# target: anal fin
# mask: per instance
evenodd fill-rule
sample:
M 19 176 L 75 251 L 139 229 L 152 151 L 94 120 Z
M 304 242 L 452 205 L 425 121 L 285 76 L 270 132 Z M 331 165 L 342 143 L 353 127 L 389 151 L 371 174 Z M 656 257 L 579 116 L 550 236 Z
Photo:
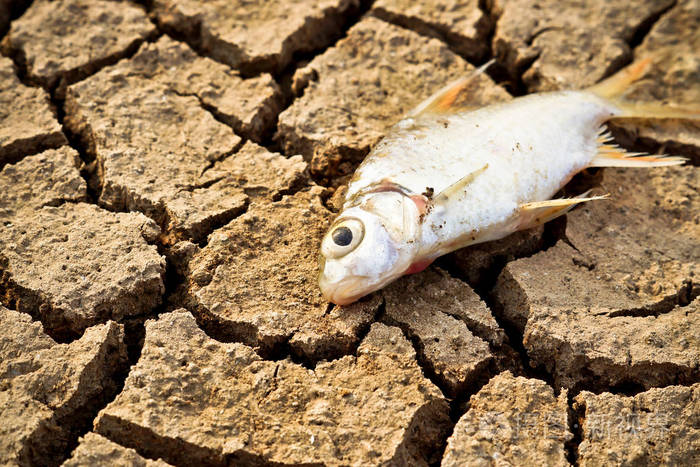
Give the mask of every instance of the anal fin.
M 589 167 L 659 167 L 666 166 L 681 165 L 688 160 L 682 157 L 663 155 L 651 155 L 647 153 L 636 153 L 628 152 L 616 145 L 612 143 L 612 137 L 609 132 L 601 131 L 598 137 L 598 152 L 591 162 Z
M 596 196 L 588 197 L 589 192 L 585 192 L 577 197 L 557 199 L 536 202 L 526 203 L 520 206 L 520 216 L 517 230 L 526 229 L 541 225 L 562 215 L 574 208 L 578 204 L 589 201 L 608 199 L 609 195 Z

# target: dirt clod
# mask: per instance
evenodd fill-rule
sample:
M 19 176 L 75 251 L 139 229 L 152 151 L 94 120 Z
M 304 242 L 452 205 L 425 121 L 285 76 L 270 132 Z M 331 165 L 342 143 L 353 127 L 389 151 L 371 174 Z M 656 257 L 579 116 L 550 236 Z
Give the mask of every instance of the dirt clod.
M 219 333 L 254 346 L 261 346 L 267 353 L 289 343 L 293 351 L 306 358 L 321 358 L 347 353 L 357 343 L 359 330 L 368 326 L 379 305 L 377 298 L 372 297 L 347 307 L 335 307 L 327 313 L 328 304 L 321 295 L 318 285 L 317 247 L 333 215 L 321 203 L 319 186 L 308 191 L 298 193 L 271 204 L 254 206 L 246 213 L 211 235 L 207 246 L 190 260 L 189 291 L 203 320 L 214 320 Z
M 536 2 L 525 0 L 494 0 L 491 12 L 498 18 L 493 42 L 494 52 L 499 61 L 507 65 L 513 76 L 521 76 L 529 91 L 541 91 L 565 88 L 580 89 L 594 84 L 612 71 L 629 62 L 632 56 L 631 46 L 636 32 L 674 4 L 674 0 L 642 0 L 635 2 L 635 13 L 629 12 L 630 3 L 623 1 L 598 1 L 581 3 L 575 0 L 548 0 Z
M 166 467 L 170 465 L 160 460 L 154 461 L 140 456 L 135 450 L 121 446 L 95 433 L 91 432 L 80 439 L 80 443 L 71 456 L 63 465 L 65 467 L 77 467 L 89 465 L 127 465 L 137 467 Z
M 0 169 L 5 164 L 15 162 L 27 155 L 36 153 L 46 149 L 59 147 L 67 142 L 59 124 L 51 109 L 48 94 L 41 89 L 33 88 L 23 85 L 18 78 L 12 60 L 0 56 Z
M 651 389 L 632 397 L 628 397 L 606 393 L 598 395 L 584 391 L 575 398 L 575 406 L 582 412 L 582 441 L 578 448 L 580 466 L 645 464 L 664 465 L 693 465 L 700 462 L 700 383 L 688 387 L 672 386 Z
M 76 152 L 66 147 L 28 157 L 16 164 L 6 166 L 0 173 L 0 182 L 14 187 L 12 193 L 0 202 L 0 285 L 3 301 L 41 320 L 54 336 L 63 338 L 74 337 L 90 326 L 104 321 L 144 313 L 159 304 L 164 290 L 163 279 L 165 263 L 152 244 L 160 231 L 151 220 L 140 214 L 126 213 L 112 213 L 83 202 L 86 196 L 86 185 L 76 169 Z
M 120 62 L 69 88 L 66 103 L 66 125 L 83 140 L 88 152 L 96 158 L 97 172 L 101 187 L 99 203 L 109 209 L 139 211 L 154 219 L 162 227 L 167 244 L 182 240 L 202 241 L 210 231 L 245 211 L 248 199 L 240 185 L 228 177 L 212 178 L 208 171 L 217 162 L 235 153 L 243 141 L 224 121 L 251 136 L 259 135 L 274 114 L 277 89 L 269 76 L 244 81 L 234 72 L 208 59 L 198 57 L 188 46 L 163 38 L 154 44 L 145 44 L 132 59 Z M 243 97 L 257 90 L 263 92 L 252 98 Z M 265 166 L 265 159 L 259 159 L 258 165 Z
M 551 465 L 562 466 L 569 465 L 566 459 L 565 444 L 572 436 L 568 429 L 568 411 L 566 391 L 555 397 L 552 388 L 540 380 L 516 377 L 506 371 L 496 376 L 476 394 L 471 397 L 468 410 L 457 423 L 449 441 L 441 466 L 475 466 L 488 465 L 495 461 L 503 465 Z
M 490 16 L 479 6 L 479 0 L 463 0 L 458 2 L 443 0 L 434 0 L 426 2 L 417 2 L 402 0 L 377 0 L 372 5 L 371 13 L 380 18 L 424 35 L 444 39 L 454 51 L 470 60 L 478 61 L 482 60 L 488 52 L 488 37 L 493 26 Z
M 503 343 L 504 335 L 486 307 L 465 283 L 449 277 L 443 270 L 431 269 L 422 273 L 402 278 L 382 291 L 385 301 L 384 320 L 405 330 L 408 336 L 417 342 L 420 356 L 428 365 L 451 397 L 456 397 L 467 387 L 472 385 L 483 376 L 493 359 L 488 343 L 490 341 L 497 345 Z
M 116 391 L 115 373 L 122 371 L 126 361 L 126 348 L 124 344 L 122 326 L 112 322 L 90 328 L 80 339 L 69 344 L 58 344 L 44 333 L 40 324 L 32 321 L 28 315 L 9 310 L 0 305 L 0 414 L 4 422 L 0 425 L 0 462 L 4 465 L 56 465 L 73 435 L 70 425 L 83 422 L 86 416 Z

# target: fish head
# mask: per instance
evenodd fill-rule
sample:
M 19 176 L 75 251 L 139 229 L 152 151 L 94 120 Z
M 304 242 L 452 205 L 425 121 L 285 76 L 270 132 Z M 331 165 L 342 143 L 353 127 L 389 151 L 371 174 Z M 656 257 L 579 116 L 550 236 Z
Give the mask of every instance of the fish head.
M 369 194 L 362 202 L 343 210 L 328 230 L 321 243 L 319 284 L 324 297 L 331 302 L 341 305 L 349 304 L 366 295 L 381 288 L 405 273 L 413 262 L 420 245 L 420 213 L 414 202 L 408 197 L 400 193 L 390 192 Z

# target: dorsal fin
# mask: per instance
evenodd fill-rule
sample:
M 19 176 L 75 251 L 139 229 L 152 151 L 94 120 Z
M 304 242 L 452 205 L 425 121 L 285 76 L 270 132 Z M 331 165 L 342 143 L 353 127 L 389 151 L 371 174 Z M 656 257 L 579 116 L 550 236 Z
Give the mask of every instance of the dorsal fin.
M 458 97 L 471 81 L 484 72 L 495 60 L 492 59 L 472 72 L 472 73 L 451 83 L 444 87 L 422 102 L 405 116 L 408 117 L 415 117 L 424 114 L 450 114 L 456 111 L 464 111 L 468 109 L 463 106 L 455 107 L 454 105 Z

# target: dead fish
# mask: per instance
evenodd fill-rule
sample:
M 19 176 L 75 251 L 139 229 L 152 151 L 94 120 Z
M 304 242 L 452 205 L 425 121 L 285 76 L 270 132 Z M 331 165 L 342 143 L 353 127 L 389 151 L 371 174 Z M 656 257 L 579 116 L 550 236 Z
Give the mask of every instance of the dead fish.
M 358 168 L 349 185 L 341 211 L 322 240 L 320 251 L 320 288 L 326 299 L 340 305 L 348 304 L 404 275 L 421 271 L 438 257 L 469 245 L 502 238 L 518 230 L 531 228 L 560 216 L 578 204 L 608 197 L 583 194 L 575 198 L 551 199 L 577 172 L 590 167 L 657 167 L 684 164 L 684 158 L 627 152 L 613 143 L 604 123 L 613 118 L 699 118 L 698 110 L 671 108 L 655 104 L 626 101 L 622 96 L 629 86 L 645 73 L 652 60 L 647 59 L 633 64 L 598 84 L 585 90 L 539 93 L 516 98 L 508 102 L 475 109 L 456 108 L 456 98 L 474 76 L 484 71 L 484 66 L 471 76 L 447 86 L 422 103 L 391 128 Z

